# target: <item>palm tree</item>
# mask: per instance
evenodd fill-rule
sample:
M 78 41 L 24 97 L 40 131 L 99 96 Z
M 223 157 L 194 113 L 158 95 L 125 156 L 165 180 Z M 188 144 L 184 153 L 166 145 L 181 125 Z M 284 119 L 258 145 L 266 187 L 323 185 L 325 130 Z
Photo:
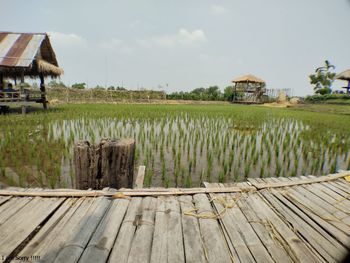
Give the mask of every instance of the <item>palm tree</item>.
M 335 66 L 331 64 L 328 60 L 325 60 L 325 65 L 321 67 L 316 68 L 315 72 L 316 73 L 309 76 L 311 84 L 315 85 L 314 89 L 316 93 L 325 94 L 330 93 L 331 91 L 331 86 L 334 80 L 334 78 L 336 74 L 333 72 L 331 72 L 331 69 L 335 69 Z

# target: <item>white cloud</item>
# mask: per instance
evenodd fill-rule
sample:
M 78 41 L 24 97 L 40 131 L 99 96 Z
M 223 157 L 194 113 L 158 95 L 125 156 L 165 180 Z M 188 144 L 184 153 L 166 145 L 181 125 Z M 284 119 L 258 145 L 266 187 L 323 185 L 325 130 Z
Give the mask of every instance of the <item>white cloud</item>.
M 101 48 L 110 49 L 120 48 L 121 44 L 122 46 L 123 41 L 119 39 L 115 38 L 113 38 L 108 41 L 103 42 L 99 43 L 99 45 Z
M 178 33 L 171 35 L 166 35 L 155 37 L 148 39 L 138 39 L 137 42 L 140 46 L 146 47 L 150 47 L 154 46 L 163 47 L 169 48 L 179 46 L 194 46 L 202 43 L 206 41 L 207 39 L 205 34 L 203 30 L 197 29 L 198 30 L 188 31 L 187 29 L 181 28 L 178 32 Z
M 209 55 L 201 53 L 202 54 L 199 54 L 198 58 L 202 61 L 209 61 L 210 58 Z
M 51 42 L 54 46 L 59 47 L 87 47 L 87 41 L 83 38 L 80 36 L 73 33 L 65 34 L 65 33 L 50 31 L 52 32 L 48 32 Z
M 210 13 L 213 15 L 221 15 L 227 13 L 228 11 L 225 7 L 218 5 L 211 5 L 210 8 Z
M 107 41 L 101 42 L 98 45 L 100 48 L 110 50 L 108 51 L 113 51 L 126 54 L 131 53 L 133 50 L 133 48 L 122 40 L 121 40 L 117 38 L 113 38 Z

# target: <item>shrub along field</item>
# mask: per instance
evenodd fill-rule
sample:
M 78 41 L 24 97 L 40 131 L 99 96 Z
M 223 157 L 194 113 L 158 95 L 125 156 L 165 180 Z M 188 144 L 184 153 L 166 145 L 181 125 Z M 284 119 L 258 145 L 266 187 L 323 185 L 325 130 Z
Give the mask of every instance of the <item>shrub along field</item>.
M 350 114 L 350 107 L 342 108 L 342 114 L 327 113 L 327 104 L 323 108 L 325 112 L 310 112 L 308 108 L 296 109 L 269 108 L 257 106 L 231 105 L 135 105 L 81 104 L 77 105 L 59 105 L 47 111 L 38 110 L 26 115 L 12 114 L 0 116 L 0 180 L 3 184 L 10 185 L 48 187 L 74 187 L 73 146 L 77 140 L 88 140 L 93 143 L 99 142 L 101 138 L 136 138 L 136 159 L 135 166 L 146 164 L 145 186 L 185 187 L 199 186 L 202 181 L 217 182 L 230 182 L 243 180 L 248 177 L 293 176 L 308 174 L 321 175 L 335 172 L 339 169 L 350 169 Z

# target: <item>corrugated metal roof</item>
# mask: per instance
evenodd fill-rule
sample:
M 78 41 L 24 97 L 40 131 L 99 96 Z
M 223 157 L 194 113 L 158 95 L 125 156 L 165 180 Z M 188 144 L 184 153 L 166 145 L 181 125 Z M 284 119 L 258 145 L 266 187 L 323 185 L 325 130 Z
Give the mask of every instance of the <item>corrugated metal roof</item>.
M 47 36 L 46 34 L 30 33 L 18 33 L 4 32 L 0 32 L 0 66 L 13 67 L 29 67 L 32 63 L 39 51 L 42 43 Z

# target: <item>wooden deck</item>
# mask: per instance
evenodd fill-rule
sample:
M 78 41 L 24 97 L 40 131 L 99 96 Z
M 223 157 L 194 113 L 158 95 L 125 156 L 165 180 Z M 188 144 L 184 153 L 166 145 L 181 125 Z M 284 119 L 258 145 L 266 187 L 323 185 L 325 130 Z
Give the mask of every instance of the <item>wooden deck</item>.
M 124 189 L 117 192 L 111 189 L 96 191 L 27 189 L 9 188 L 0 191 L 0 260 L 10 262 L 11 258 L 37 262 L 190 262 L 340 262 L 350 250 L 350 184 L 345 178 L 350 172 L 344 173 L 317 178 L 313 177 L 250 179 L 246 183 L 230 184 L 205 184 L 206 188 L 180 189 Z

